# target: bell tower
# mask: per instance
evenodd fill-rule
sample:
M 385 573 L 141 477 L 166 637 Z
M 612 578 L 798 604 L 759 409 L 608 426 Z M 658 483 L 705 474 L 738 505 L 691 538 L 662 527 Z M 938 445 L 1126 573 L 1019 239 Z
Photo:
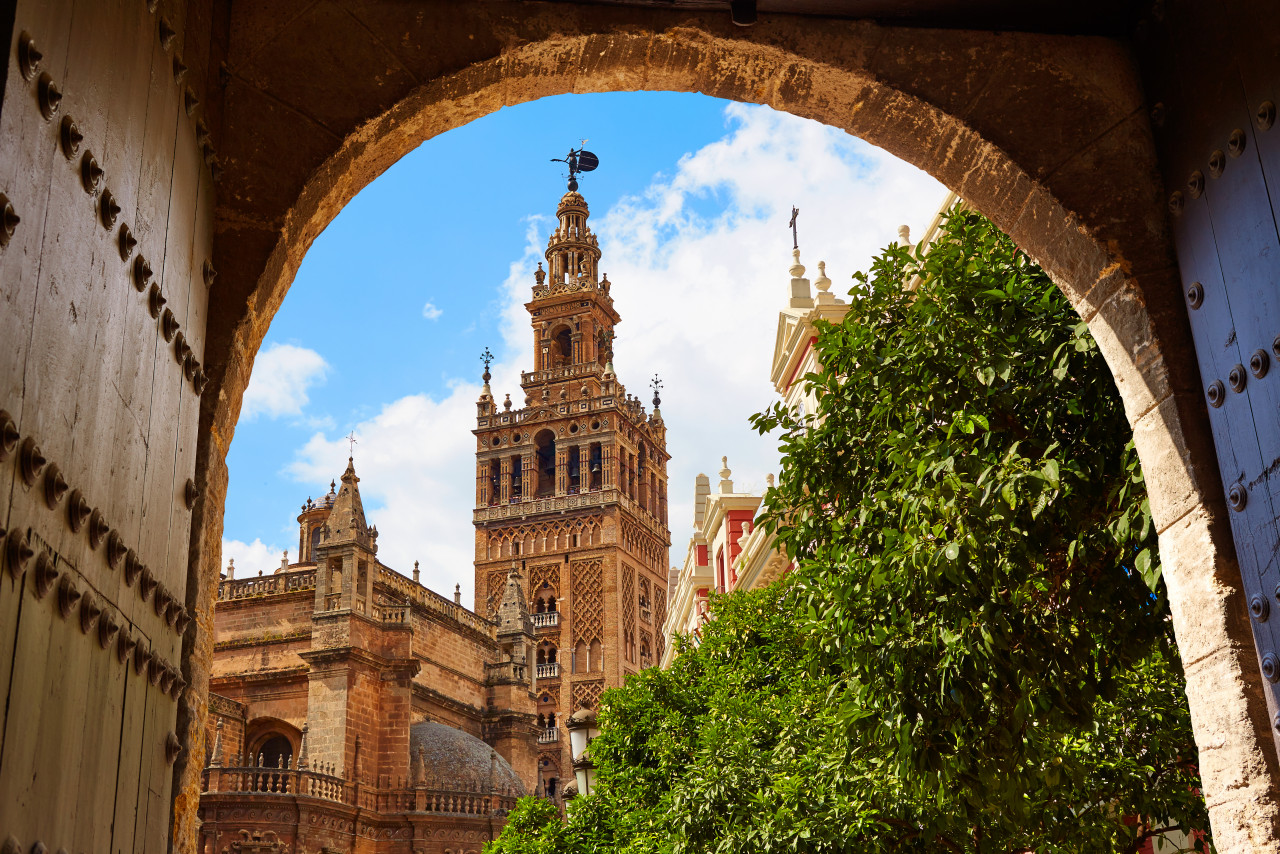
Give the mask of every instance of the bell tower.
M 535 689 L 540 726 L 539 779 L 543 792 L 555 796 L 572 775 L 564 721 L 583 704 L 595 709 L 602 689 L 619 686 L 628 674 L 659 663 L 666 610 L 670 536 L 667 524 L 667 449 L 657 394 L 650 414 L 617 378 L 611 357 L 614 328 L 620 322 L 606 276 L 599 273 L 600 249 L 588 224 L 589 208 L 574 181 L 557 206 L 558 223 L 536 272 L 528 309 L 532 330 L 532 370 L 522 374 L 523 405 L 494 402 L 486 360 L 485 385 L 477 404 L 475 611 L 494 620 L 514 565 L 519 569 L 533 618 Z

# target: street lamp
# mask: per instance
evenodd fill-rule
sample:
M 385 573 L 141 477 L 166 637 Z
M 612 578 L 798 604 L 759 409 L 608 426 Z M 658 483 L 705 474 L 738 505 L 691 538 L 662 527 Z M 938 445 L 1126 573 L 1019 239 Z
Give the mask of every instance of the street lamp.
M 584 706 L 569 717 L 565 725 L 569 735 L 572 760 L 578 794 L 589 795 L 594 783 L 595 769 L 588 752 L 589 743 L 599 735 L 596 712 Z

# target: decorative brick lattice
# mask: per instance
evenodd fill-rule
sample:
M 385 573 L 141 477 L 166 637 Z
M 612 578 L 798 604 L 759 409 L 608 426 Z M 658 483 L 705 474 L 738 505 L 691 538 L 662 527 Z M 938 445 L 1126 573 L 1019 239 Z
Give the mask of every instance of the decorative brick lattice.
M 526 555 L 561 552 L 571 548 L 600 544 L 601 540 L 599 529 L 600 521 L 599 516 L 586 516 L 565 520 L 557 520 L 533 523 L 491 531 L 488 545 L 490 558 L 517 556 L 515 544 L 520 544 L 519 554 Z M 575 546 L 573 535 L 579 535 Z
M 622 519 L 622 544 L 627 552 L 640 558 L 648 567 L 656 572 L 663 571 L 667 553 L 667 549 L 659 540 L 640 525 L 624 517 Z
M 538 702 L 542 702 L 542 696 L 549 696 L 549 702 L 554 705 L 557 709 L 560 708 L 560 686 L 558 683 L 540 687 L 538 694 Z
M 487 616 L 492 620 L 496 617 L 505 585 L 508 570 L 491 570 L 488 577 L 486 592 L 486 600 Z
M 574 562 L 571 566 L 572 590 L 572 622 L 574 643 L 584 643 L 589 644 L 594 641 L 604 643 L 603 620 L 603 601 L 602 562 L 598 559 L 584 561 Z
M 635 618 L 635 571 L 628 565 L 624 563 L 622 572 L 621 585 L 621 605 L 622 627 L 625 631 L 633 629 Z
M 665 653 L 665 623 L 667 616 L 667 594 L 660 584 L 654 586 L 654 605 L 655 625 L 657 629 L 656 648 L 655 652 L 656 658 L 660 662 Z
M 604 688 L 604 681 L 602 679 L 574 683 L 573 690 L 574 710 L 584 707 L 598 709 L 599 700 Z
M 533 567 L 530 571 L 529 594 L 532 598 L 536 598 L 544 583 L 558 594 L 560 582 L 560 563 L 552 563 Z

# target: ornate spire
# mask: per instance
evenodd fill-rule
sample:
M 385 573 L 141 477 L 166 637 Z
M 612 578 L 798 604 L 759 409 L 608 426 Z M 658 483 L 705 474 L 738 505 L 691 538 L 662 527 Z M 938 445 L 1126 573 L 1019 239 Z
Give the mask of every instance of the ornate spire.
M 352 538 L 368 540 L 370 535 L 358 486 L 359 480 L 354 470 L 353 458 L 349 457 L 348 465 L 341 478 L 343 485 L 338 491 L 333 503 L 328 522 L 328 540 L 343 540 Z
M 221 767 L 222 763 L 222 754 L 223 750 L 222 741 L 222 736 L 223 722 L 219 719 L 216 725 L 216 731 L 215 738 L 210 758 L 209 767 Z
M 487 347 L 480 357 L 484 365 L 484 371 L 482 375 L 484 386 L 482 396 L 491 397 L 491 393 L 489 384 L 491 379 L 490 365 L 494 357 Z
M 524 633 L 532 635 L 533 631 L 532 621 L 522 589 L 519 562 L 513 562 L 497 613 L 498 634 Z

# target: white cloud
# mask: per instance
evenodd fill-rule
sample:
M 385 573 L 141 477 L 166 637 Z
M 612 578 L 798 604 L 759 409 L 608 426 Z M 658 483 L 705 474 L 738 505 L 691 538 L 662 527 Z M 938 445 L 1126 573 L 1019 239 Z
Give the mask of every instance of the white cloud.
M 442 316 L 443 310 L 434 305 L 432 302 L 428 301 L 424 306 L 422 311 L 423 317 L 429 320 L 435 320 Z
M 907 223 L 918 236 L 946 195 L 946 189 L 924 173 L 841 131 L 762 107 L 733 104 L 725 108 L 731 129 L 726 137 L 683 158 L 671 178 L 657 180 L 641 195 L 624 200 L 595 222 L 615 304 L 624 320 L 618 331 L 615 365 L 632 392 L 649 403 L 648 379 L 657 371 L 664 381 L 662 412 L 668 428 L 672 561 L 679 564 L 692 523 L 693 477 L 703 471 L 716 481 L 722 455 L 727 455 L 738 488 L 762 489 L 766 472 L 777 470 L 776 440 L 755 434 L 746 419 L 776 399 L 769 375 L 778 317 L 788 295 L 792 237 L 787 225 L 792 204 L 799 207 L 799 241 L 808 279 L 817 278 L 817 262 L 825 259 L 834 294 L 843 299 L 851 285 L 849 277 L 896 237 L 898 224 Z
M 693 478 L 700 470 L 716 481 L 722 455 L 727 455 L 738 487 L 762 490 L 765 472 L 777 470 L 776 442 L 751 431 L 746 418 L 776 399 L 768 377 L 778 315 L 788 294 L 791 238 L 787 224 L 792 204 L 800 207 L 799 230 L 802 259 L 814 279 L 818 260 L 826 260 L 834 294 L 845 296 L 851 274 L 896 237 L 898 224 L 908 223 L 918 236 L 945 195 L 945 189 L 922 172 L 842 132 L 762 107 L 731 105 L 725 110 L 731 127 L 726 137 L 683 158 L 672 176 L 657 178 L 644 192 L 592 217 L 617 308 L 622 316 L 614 364 L 631 392 L 649 404 L 648 378 L 659 372 L 665 383 L 662 411 L 669 431 L 672 561 L 679 564 L 691 529 Z M 410 394 L 358 423 L 357 470 L 369 520 L 380 528 L 380 559 L 407 575 L 419 559 L 424 583 L 446 596 L 461 582 L 465 605 L 473 602 L 474 404 L 481 388 L 475 380 L 456 382 L 442 399 Z M 498 404 L 511 391 L 515 408 L 523 405 L 519 371 L 530 367 L 529 318 L 524 308 L 553 218 L 544 213 L 527 218 L 525 253 L 513 261 L 501 290 L 502 342 L 491 385 Z M 289 471 L 322 494 L 346 466 L 347 442 L 318 431 L 299 452 Z
M 415 560 L 420 561 L 423 583 L 442 594 L 451 595 L 455 583 L 463 583 L 465 605 L 472 604 L 473 533 L 470 510 L 474 502 L 474 406 L 481 387 L 470 383 L 457 383 L 442 401 L 422 394 L 406 396 L 384 406 L 379 413 L 356 424 L 356 469 L 368 521 L 379 528 L 379 560 L 408 576 Z M 349 446 L 344 438 L 316 432 L 300 450 L 288 470 L 300 481 L 313 484 L 317 499 L 345 469 Z
M 224 574 L 229 563 L 234 560 L 235 574 L 237 578 L 245 578 L 261 574 L 270 575 L 280 568 L 283 548 L 275 545 L 267 545 L 257 538 L 251 543 L 234 540 L 228 540 L 224 538 L 222 542 L 222 570 Z M 290 561 L 297 561 L 297 554 L 290 554 Z
M 310 386 L 323 381 L 329 368 L 328 364 L 316 351 L 290 344 L 274 343 L 259 353 L 242 404 L 241 419 L 251 421 L 261 415 L 273 418 L 289 415 L 299 416 L 309 401 L 308 390 Z

